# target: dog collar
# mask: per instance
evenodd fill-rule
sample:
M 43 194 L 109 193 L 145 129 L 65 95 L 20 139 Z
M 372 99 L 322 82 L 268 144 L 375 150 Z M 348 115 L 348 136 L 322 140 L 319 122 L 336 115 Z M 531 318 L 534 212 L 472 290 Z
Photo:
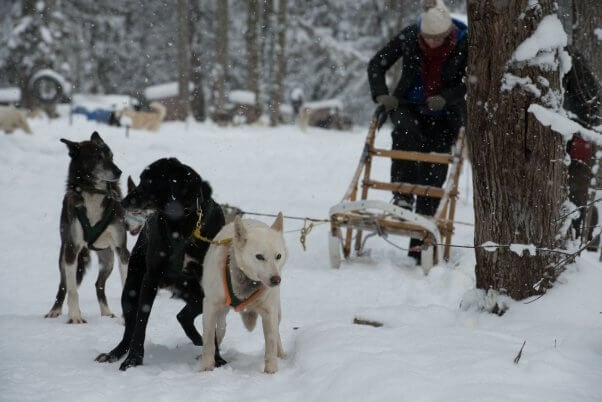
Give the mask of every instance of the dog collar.
M 236 312 L 240 312 L 244 310 L 261 295 L 263 294 L 266 288 L 262 286 L 251 294 L 247 299 L 239 299 L 235 294 L 233 288 L 231 274 L 229 267 L 230 257 L 230 253 L 227 253 L 224 259 L 223 270 L 223 282 L 225 297 L 225 305 L 228 306 L 233 307 Z

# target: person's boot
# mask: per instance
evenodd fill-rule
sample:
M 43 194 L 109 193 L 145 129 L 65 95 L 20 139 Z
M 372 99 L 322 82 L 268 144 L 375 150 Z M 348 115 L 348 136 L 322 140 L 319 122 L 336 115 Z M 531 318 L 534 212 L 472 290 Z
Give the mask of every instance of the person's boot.
M 423 243 L 420 239 L 411 238 L 410 240 L 408 256 L 409 256 L 415 259 L 418 265 L 422 264 L 421 263 L 421 251 L 422 251 L 421 247 Z
M 392 203 L 397 206 L 411 211 L 413 210 L 414 200 L 412 195 L 402 194 L 398 193 L 394 193 Z

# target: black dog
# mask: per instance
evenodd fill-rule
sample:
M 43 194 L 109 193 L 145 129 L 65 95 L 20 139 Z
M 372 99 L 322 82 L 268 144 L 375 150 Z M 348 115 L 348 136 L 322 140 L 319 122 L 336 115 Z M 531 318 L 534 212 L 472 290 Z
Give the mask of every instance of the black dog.
M 124 211 L 121 205 L 121 191 L 119 185 L 121 170 L 113 163 L 113 154 L 96 131 L 88 141 L 77 142 L 61 139 L 67 146 L 71 158 L 60 221 L 61 244 L 59 261 L 60 281 L 54 304 L 45 317 L 54 318 L 61 314 L 65 295 L 68 295 L 69 323 L 86 323 L 82 315 L 79 306 L 77 289 L 91 260 L 89 250 L 95 251 L 99 258 L 99 273 L 96 285 L 96 291 L 102 316 L 114 316 L 107 304 L 105 292 L 105 283 L 113 269 L 115 253 L 118 257 L 122 284 L 125 280 L 129 255 L 126 245 L 126 225 L 124 219 Z
M 195 345 L 202 345 L 202 338 L 194 326 L 194 319 L 201 314 L 204 294 L 200 285 L 203 258 L 209 246 L 209 242 L 195 238 L 192 234 L 201 216 L 201 235 L 209 239 L 213 238 L 225 224 L 222 208 L 211 198 L 212 188 L 193 169 L 181 163 L 176 158 L 165 158 L 154 162 L 141 173 L 139 185 L 130 192 L 122 202 L 127 214 L 148 216 L 132 252 L 129 262 L 127 278 L 122 293 L 122 306 L 125 322 L 125 330 L 122 340 L 111 352 L 101 354 L 95 359 L 100 362 L 115 362 L 129 351 L 128 355 L 120 367 L 122 371 L 143 363 L 145 333 L 150 311 L 158 288 L 168 288 L 173 291 L 175 296 L 184 300 L 186 304 L 177 317 L 186 334 Z M 216 362 L 225 363 L 216 350 Z

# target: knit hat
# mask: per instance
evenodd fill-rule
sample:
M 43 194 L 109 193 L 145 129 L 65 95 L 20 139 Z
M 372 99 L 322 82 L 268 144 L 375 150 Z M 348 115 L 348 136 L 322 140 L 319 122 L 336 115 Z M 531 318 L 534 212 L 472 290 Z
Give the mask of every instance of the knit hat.
M 424 35 L 433 37 L 446 36 L 450 31 L 452 27 L 452 22 L 449 10 L 445 5 L 442 0 L 421 0 L 421 7 L 423 11 L 421 17 L 421 33 Z

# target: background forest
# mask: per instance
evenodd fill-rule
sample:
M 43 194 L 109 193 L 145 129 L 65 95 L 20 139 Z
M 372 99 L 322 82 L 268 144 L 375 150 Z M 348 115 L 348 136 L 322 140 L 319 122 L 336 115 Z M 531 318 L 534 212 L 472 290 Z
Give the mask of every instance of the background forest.
M 177 1 L 108 0 L 100 2 L 92 0 L 64 0 L 31 2 L 34 7 L 45 10 L 41 13 L 32 12 L 29 32 L 24 30 L 23 4 L 9 0 L 0 0 L 0 42 L 9 44 L 0 48 L 0 87 L 19 86 L 19 66 L 43 64 L 69 78 L 77 93 L 116 93 L 140 95 L 147 86 L 178 80 L 177 52 L 178 18 Z M 343 102 L 347 113 L 358 123 L 365 123 L 372 109 L 366 77 L 366 65 L 371 56 L 398 31 L 415 20 L 419 13 L 419 0 L 288 0 L 260 0 L 255 2 L 230 1 L 227 28 L 227 61 L 225 90 L 249 89 L 246 82 L 249 3 L 257 3 L 256 32 L 260 56 L 258 64 L 260 102 L 266 105 L 275 77 L 278 6 L 286 6 L 286 40 L 285 48 L 286 70 L 283 82 L 283 102 L 288 103 L 292 89 L 300 88 L 306 101 L 336 98 Z M 205 98 L 210 99 L 212 85 L 220 71 L 216 66 L 216 50 L 224 40 L 223 30 L 216 17 L 221 0 L 190 0 L 189 4 L 191 69 L 193 82 L 202 87 Z M 451 11 L 465 13 L 465 0 L 447 0 Z M 38 35 L 41 45 L 34 49 L 28 42 L 28 35 Z

